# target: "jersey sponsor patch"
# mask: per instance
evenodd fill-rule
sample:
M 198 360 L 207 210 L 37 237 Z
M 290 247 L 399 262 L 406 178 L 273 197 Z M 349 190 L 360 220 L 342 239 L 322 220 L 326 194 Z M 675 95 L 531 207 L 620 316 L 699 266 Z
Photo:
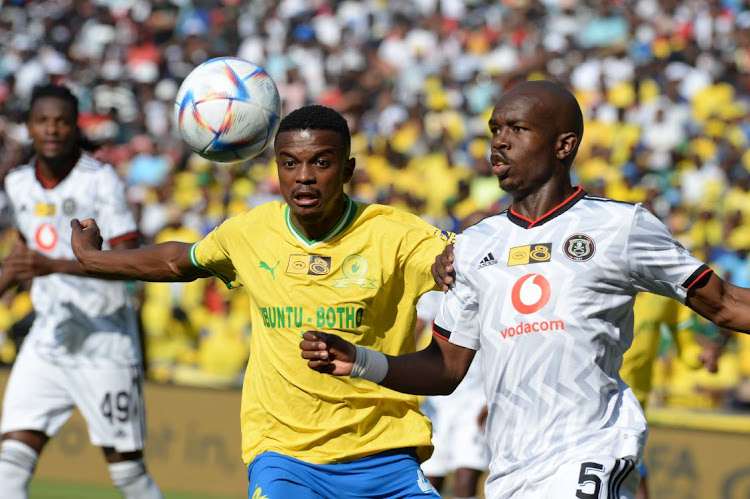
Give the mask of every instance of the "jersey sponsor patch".
M 56 215 L 56 207 L 54 204 L 46 203 L 36 203 L 35 205 L 34 212 L 35 216 L 40 217 L 50 217 Z
M 595 255 L 595 245 L 593 239 L 585 234 L 574 234 L 567 238 L 564 244 L 563 249 L 564 254 L 571 260 L 581 262 L 590 260 Z
M 509 253 L 507 266 L 512 266 L 548 262 L 551 260 L 551 253 L 552 243 L 536 243 L 528 245 L 511 248 Z
M 291 274 L 324 275 L 330 274 L 331 262 L 331 257 L 315 255 L 294 254 L 289 257 L 286 273 Z
M 549 281 L 543 276 L 539 274 L 527 274 L 522 277 L 514 284 L 511 294 L 511 300 L 514 308 L 520 313 L 525 315 L 537 312 L 543 308 L 549 301 L 551 294 L 551 287 Z
M 48 223 L 44 223 L 38 227 L 35 236 L 35 242 L 40 249 L 48 251 L 53 249 L 56 245 L 58 240 L 58 235 L 54 226 Z

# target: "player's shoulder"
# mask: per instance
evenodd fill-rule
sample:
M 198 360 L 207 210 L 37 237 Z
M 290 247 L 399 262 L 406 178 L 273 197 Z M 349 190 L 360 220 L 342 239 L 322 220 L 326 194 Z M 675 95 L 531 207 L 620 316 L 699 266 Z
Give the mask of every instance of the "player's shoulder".
M 587 193 L 583 196 L 579 202 L 580 207 L 587 210 L 601 212 L 620 213 L 624 214 L 629 213 L 633 214 L 642 207 L 642 203 L 634 203 L 623 201 L 601 196 L 592 195 Z
M 112 181 L 122 182 L 121 176 L 112 164 L 100 160 L 85 153 L 81 155 L 75 167 L 74 171 L 87 175 Z
M 6 188 L 6 192 L 10 193 L 13 191 L 8 187 L 17 187 L 35 178 L 35 169 L 33 165 L 29 163 L 21 165 L 11 168 L 7 173 L 4 180 Z
M 270 225 L 278 225 L 284 223 L 285 214 L 287 209 L 287 205 L 279 201 L 274 200 L 253 207 L 243 212 L 234 215 L 223 221 L 221 225 L 227 227 L 247 226 L 249 224 L 256 228 L 260 224 L 265 226 Z
M 498 214 L 489 216 L 481 220 L 476 223 L 465 228 L 459 235 L 463 239 L 469 239 L 479 237 L 485 237 L 491 234 L 497 234 L 499 230 L 509 222 L 508 217 L 508 209 Z
M 455 236 L 452 232 L 444 230 L 417 215 L 392 206 L 366 203 L 357 201 L 355 203 L 357 207 L 357 212 L 356 223 L 361 224 L 368 224 L 375 230 L 384 234 L 396 234 L 405 233 L 412 230 L 423 232 L 440 237 L 445 241 L 451 242 Z

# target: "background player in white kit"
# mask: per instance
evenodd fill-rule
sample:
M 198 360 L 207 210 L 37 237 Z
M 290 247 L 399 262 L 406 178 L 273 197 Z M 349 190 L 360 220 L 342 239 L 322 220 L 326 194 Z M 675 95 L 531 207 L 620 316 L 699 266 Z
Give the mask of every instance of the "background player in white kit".
M 447 476 L 453 474 L 452 489 L 454 499 L 473 499 L 477 497 L 481 474 L 487 469 L 489 462 L 489 452 L 484 433 L 484 421 L 479 421 L 486 405 L 481 369 L 481 353 L 474 357 L 466 375 L 450 396 L 427 396 L 419 408 L 432 421 L 432 441 L 435 449 L 431 457 L 420 465 L 424 474 L 437 490 L 442 492 Z M 422 296 L 417 304 L 417 312 L 418 318 L 430 324 L 438 313 L 443 293 L 432 291 Z
M 103 448 L 113 482 L 127 499 L 162 498 L 160 491 L 146 471 L 142 454 L 145 426 L 142 398 L 142 368 L 136 316 L 125 283 L 86 277 L 70 246 L 70 218 L 96 217 L 100 221 L 105 240 L 114 248 L 133 248 L 137 246 L 137 225 L 126 202 L 124 187 L 111 166 L 103 164 L 81 150 L 84 140 L 77 125 L 78 100 L 66 87 L 49 85 L 34 90 L 26 123 L 34 153 L 29 163 L 12 169 L 5 178 L 5 190 L 10 200 L 14 223 L 20 234 L 20 240 L 5 260 L 0 278 L 0 294 L 18 281 L 33 278 L 32 296 L 36 317 L 11 371 L 2 406 L 0 465 L 0 498 L 27 498 L 27 489 L 40 452 L 50 437 L 55 435 L 76 406 L 85 418 L 92 443 Z
M 750 333 L 750 290 L 727 284 L 674 240 L 664 225 L 643 207 L 591 196 L 571 184 L 570 168 L 584 130 L 580 107 L 572 94 L 552 82 L 535 81 L 518 84 L 499 99 L 490 120 L 492 166 L 502 188 L 514 198 L 511 208 L 472 227 L 456 238 L 454 265 L 439 257 L 433 269 L 437 281 L 454 285 L 446 294 L 434 327 L 433 344 L 414 354 L 392 357 L 344 342 L 336 336 L 307 331 L 300 346 L 310 368 L 336 375 L 354 374 L 399 391 L 418 394 L 450 393 L 464 376 L 476 349 L 483 348 L 483 377 L 489 401 L 487 436 L 492 456 L 485 492 L 487 497 L 632 498 L 639 478 L 633 464 L 642 454 L 647 432 L 644 415 L 634 395 L 618 376 L 623 354 L 632 341 L 633 304 L 636 293 L 647 291 L 675 298 L 723 328 Z
M 478 496 L 481 475 L 486 471 L 489 464 L 489 449 L 485 440 L 486 404 L 481 369 L 481 353 L 475 356 L 466 375 L 452 394 L 445 396 L 434 396 L 426 397 L 420 408 L 425 415 L 431 420 L 433 433 L 432 440 L 435 449 L 431 457 L 421 464 L 424 474 L 438 491 L 442 491 L 446 476 L 453 474 L 452 490 L 454 499 L 470 499 Z M 433 291 L 422 296 L 417 304 L 418 323 L 430 325 L 438 314 L 443 293 Z M 460 231 L 480 221 L 489 214 L 477 211 L 462 221 Z

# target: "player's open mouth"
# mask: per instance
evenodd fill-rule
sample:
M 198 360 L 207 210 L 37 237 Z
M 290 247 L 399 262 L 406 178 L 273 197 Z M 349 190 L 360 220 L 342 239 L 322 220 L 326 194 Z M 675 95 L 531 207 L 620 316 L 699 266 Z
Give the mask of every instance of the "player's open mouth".
M 316 205 L 319 199 L 319 198 L 316 194 L 309 192 L 296 193 L 298 194 L 293 195 L 293 199 L 296 205 L 303 207 L 307 207 Z
M 510 169 L 510 164 L 500 162 L 498 163 L 492 162 L 492 168 L 493 172 L 497 177 L 501 179 L 505 178 L 508 174 Z
M 502 178 L 507 177 L 509 170 L 511 166 L 510 161 L 503 156 L 499 154 L 492 154 L 490 160 L 493 172 L 497 177 Z

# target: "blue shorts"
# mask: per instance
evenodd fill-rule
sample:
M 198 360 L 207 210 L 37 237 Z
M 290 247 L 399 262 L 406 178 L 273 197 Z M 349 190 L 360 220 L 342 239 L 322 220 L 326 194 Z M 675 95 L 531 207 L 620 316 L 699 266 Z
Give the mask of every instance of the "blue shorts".
M 424 476 L 414 453 L 408 450 L 400 449 L 381 453 L 344 463 L 321 465 L 311 464 L 273 452 L 266 452 L 259 455 L 248 466 L 249 489 L 248 497 L 252 499 L 353 499 L 376 498 L 434 498 L 441 497 Z

